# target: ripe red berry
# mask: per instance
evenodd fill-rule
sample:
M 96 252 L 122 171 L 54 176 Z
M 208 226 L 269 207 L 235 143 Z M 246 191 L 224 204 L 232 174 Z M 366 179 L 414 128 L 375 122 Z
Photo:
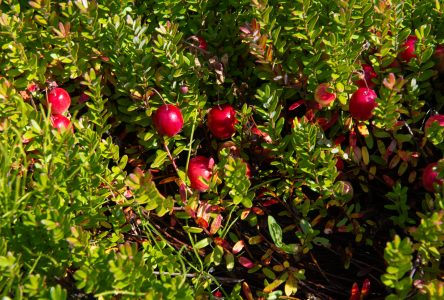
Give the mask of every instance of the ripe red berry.
M 73 131 L 73 129 L 72 125 L 70 121 L 67 117 L 64 116 L 59 114 L 52 114 L 50 118 L 52 126 L 60 131 L 68 129 L 72 129 L 70 130 Z
M 416 58 L 417 56 L 415 52 L 415 46 L 417 41 L 417 37 L 413 35 L 410 35 L 404 43 L 403 45 L 403 49 L 404 49 L 399 55 L 400 59 L 403 61 L 408 63 L 412 58 Z
M 359 87 L 367 87 L 372 89 L 377 85 L 371 80 L 377 78 L 377 75 L 372 66 L 365 64 L 363 64 L 362 67 L 364 74 L 364 78 L 356 81 L 355 84 Z
M 222 139 L 226 139 L 232 136 L 236 131 L 234 126 L 237 122 L 235 116 L 236 112 L 232 106 L 228 104 L 223 104 L 225 105 L 216 106 L 210 109 L 208 116 L 208 128 L 216 138 Z
M 208 158 L 203 156 L 197 156 L 189 160 L 188 175 L 189 180 L 190 178 L 191 188 L 204 192 L 208 190 L 209 186 L 201 180 L 209 181 L 211 177 L 213 165 L 214 165 L 214 161 L 212 158 Z
M 221 291 L 219 290 L 218 290 L 214 292 L 213 295 L 215 297 L 219 298 L 223 297 L 223 295 Z
M 184 86 L 181 86 L 179 90 L 180 90 L 180 93 L 185 95 L 186 94 L 188 93 L 189 89 L 186 85 L 182 85 Z
M 363 121 L 368 120 L 373 116 L 373 110 L 377 105 L 376 100 L 377 96 L 374 90 L 367 88 L 363 88 L 361 87 L 353 94 L 350 100 L 349 107 L 349 111 L 353 118 Z
M 437 114 L 439 115 L 434 115 L 430 117 L 429 118 L 426 122 L 425 125 L 425 132 L 427 136 L 428 132 L 428 131 L 430 127 L 431 127 L 434 122 L 437 122 L 439 126 L 444 127 L 444 115 L 443 115 Z
M 315 101 L 321 105 L 323 107 L 329 106 L 336 98 L 336 93 L 332 93 L 328 92 L 329 84 L 327 83 L 322 83 L 316 88 L 315 93 Z
M 431 192 L 435 192 L 435 188 L 434 186 L 435 184 L 442 185 L 443 183 L 443 179 L 437 179 L 438 173 L 436 170 L 436 168 L 438 164 L 436 163 L 431 163 L 426 166 L 426 167 L 423 172 L 422 180 L 424 188 L 428 191 Z
M 48 94 L 48 106 L 50 103 L 51 107 L 51 113 L 54 114 L 64 114 L 68 109 L 71 103 L 71 99 L 68 93 L 65 89 L 61 88 L 53 88 Z
M 164 135 L 171 137 L 175 135 L 180 132 L 182 128 L 184 123 L 182 114 L 180 109 L 173 105 L 169 104 L 165 104 L 160 106 L 153 116 L 153 123 L 155 127 L 159 134 Z

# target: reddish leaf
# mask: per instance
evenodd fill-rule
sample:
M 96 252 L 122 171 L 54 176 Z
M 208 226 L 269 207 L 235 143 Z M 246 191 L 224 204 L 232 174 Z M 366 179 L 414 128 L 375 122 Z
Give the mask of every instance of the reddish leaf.
M 210 230 L 210 234 L 212 235 L 216 233 L 219 229 L 221 227 L 221 223 L 223 219 L 222 215 L 218 214 L 214 219 L 211 224 Z
M 252 293 L 247 283 L 244 281 L 242 284 L 242 290 L 245 296 L 245 299 L 248 300 L 254 300 Z
M 187 201 L 186 185 L 183 182 L 179 187 L 179 191 L 180 197 L 183 203 L 186 203 Z
M 245 257 L 242 256 L 238 258 L 239 263 L 244 267 L 250 269 L 254 267 L 255 265 L 251 260 Z
M 275 199 L 269 199 L 271 200 L 267 200 L 263 202 L 262 203 L 263 206 L 266 207 L 279 203 L 279 201 Z
M 221 213 L 219 212 L 224 211 L 224 208 L 221 206 L 216 205 L 212 205 L 210 208 L 210 211 L 216 213 Z
M 208 223 L 205 219 L 201 218 L 197 218 L 196 223 L 201 227 L 206 229 L 206 227 L 207 229 L 209 225 Z
M 249 214 L 251 210 L 249 209 L 244 209 L 241 214 L 241 220 L 247 219 L 246 218 Z
M 371 283 L 369 279 L 367 278 L 366 278 L 363 283 L 362 285 L 361 292 L 361 297 L 364 297 L 368 295 L 370 290 Z
M 271 263 L 272 255 L 275 252 L 271 249 L 268 249 L 264 255 L 262 255 L 261 260 L 264 266 L 265 265 L 269 265 Z
M 246 34 L 250 34 L 251 33 L 250 29 L 244 26 L 240 26 L 240 28 L 239 29 Z
M 194 210 L 189 206 L 188 205 L 184 207 L 185 212 L 191 217 L 194 218 L 196 218 L 196 214 Z
M 305 114 L 305 118 L 306 117 L 308 121 L 312 121 L 314 119 L 315 115 L 314 111 L 312 110 L 314 109 L 308 109 Z
M 351 131 L 349 135 L 349 143 L 350 147 L 354 148 L 355 146 L 356 148 L 357 136 L 356 138 L 356 133 L 353 131 Z
M 264 212 L 261 208 L 257 207 L 253 207 L 252 210 L 256 215 L 260 215 L 260 216 L 264 215 Z
M 265 142 L 270 143 L 272 143 L 273 142 L 271 138 L 268 133 L 266 133 L 257 128 L 256 124 L 255 126 L 254 124 L 252 128 L 251 127 L 251 132 L 254 134 L 259 136 L 263 138 Z
M 234 245 L 232 250 L 233 254 L 237 254 L 244 248 L 245 244 L 243 240 L 239 240 L 239 241 L 234 244 L 236 245 Z
M 168 177 L 160 181 L 159 184 L 164 184 L 168 183 L 173 182 L 175 181 L 177 177 L 173 176 L 172 177 Z
M 383 174 L 385 175 L 382 175 L 384 181 L 389 187 L 393 187 L 395 183 L 393 179 L 387 175 Z
M 297 109 L 300 105 L 305 104 L 305 100 L 300 100 L 296 102 L 291 105 L 288 109 L 290 111 Z
M 360 298 L 360 293 L 358 284 L 355 282 L 352 287 L 351 290 L 351 294 L 349 300 L 359 300 Z
M 231 246 L 230 245 L 226 240 L 219 237 L 215 237 L 213 240 L 215 244 L 216 244 L 223 247 L 225 249 L 230 251 L 231 250 Z

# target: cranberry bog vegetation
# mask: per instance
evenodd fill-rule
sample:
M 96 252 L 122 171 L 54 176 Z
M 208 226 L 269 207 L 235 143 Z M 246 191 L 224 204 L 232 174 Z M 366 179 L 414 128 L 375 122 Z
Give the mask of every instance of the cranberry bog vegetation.
M 444 237 L 444 7 L 441 0 L 381 0 L 110 0 L 100 1 L 0 0 L 0 294 L 3 299 L 280 299 L 444 299 L 443 265 Z

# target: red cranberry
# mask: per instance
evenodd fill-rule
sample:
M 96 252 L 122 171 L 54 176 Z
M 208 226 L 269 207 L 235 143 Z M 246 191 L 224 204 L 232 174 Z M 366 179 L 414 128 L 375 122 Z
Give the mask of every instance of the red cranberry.
M 186 94 L 188 93 L 189 89 L 186 85 L 182 85 L 184 86 L 181 86 L 179 90 L 180 90 L 180 93 L 185 95 Z
M 363 121 L 368 120 L 373 116 L 373 110 L 377 105 L 376 100 L 377 96 L 374 90 L 367 88 L 363 88 L 361 87 L 353 94 L 350 100 L 349 107 L 349 111 L 353 118 Z
M 439 126 L 444 127 L 444 115 L 443 115 L 437 114 L 439 115 L 434 115 L 430 117 L 429 118 L 426 122 L 425 125 L 425 132 L 427 136 L 428 132 L 428 131 L 430 127 L 431 127 L 434 122 L 437 122 Z
M 190 179 L 191 187 L 202 192 L 207 191 L 209 186 L 201 180 L 201 178 L 208 182 L 210 180 L 214 163 L 214 159 L 201 156 L 196 156 L 190 160 L 188 170 L 188 178 Z
M 435 188 L 434 185 L 436 184 L 440 185 L 444 184 L 442 179 L 437 179 L 438 173 L 436 170 L 436 168 L 438 164 L 436 163 L 431 163 L 426 166 L 426 167 L 423 172 L 422 180 L 424 188 L 428 191 L 431 192 L 435 192 Z
M 65 89 L 61 88 L 53 88 L 48 94 L 48 102 L 51 106 L 51 113 L 54 114 L 64 114 L 68 109 L 71 103 L 71 99 L 68 93 Z
M 405 62 L 408 63 L 412 58 L 416 58 L 417 56 L 415 52 L 415 46 L 417 41 L 417 37 L 413 35 L 409 35 L 407 39 L 403 45 L 403 49 L 404 49 L 399 55 L 400 59 Z
M 164 135 L 171 137 L 175 135 L 181 131 L 184 122 L 181 110 L 177 107 L 171 104 L 165 104 L 160 106 L 153 116 L 153 123 L 155 127 L 159 134 Z
M 363 63 L 362 68 L 364 72 L 364 78 L 359 80 L 355 82 L 358 87 L 367 87 L 372 89 L 377 85 L 371 80 L 377 78 L 377 75 L 372 66 L 365 64 L 364 65 Z
M 237 122 L 236 117 L 235 119 L 236 112 L 232 106 L 228 104 L 223 104 L 225 105 L 216 106 L 210 109 L 208 116 L 208 128 L 216 138 L 222 139 L 226 139 L 232 136 L 235 132 L 235 128 L 234 126 Z
M 67 129 L 71 129 L 72 132 L 73 130 L 70 120 L 66 117 L 62 115 L 58 114 L 52 114 L 50 118 L 52 126 L 56 129 L 58 129 L 59 132 Z
M 336 94 L 328 92 L 329 84 L 327 83 L 322 83 L 316 88 L 315 93 L 315 101 L 321 105 L 323 107 L 329 106 L 336 98 Z

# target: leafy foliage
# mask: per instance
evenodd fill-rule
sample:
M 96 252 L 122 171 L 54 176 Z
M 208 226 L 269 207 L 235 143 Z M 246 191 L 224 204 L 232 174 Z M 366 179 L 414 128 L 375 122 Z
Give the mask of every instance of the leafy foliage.
M 91 1 L 4 0 L 0 2 L 0 239 L 0 294 L 5 298 L 172 298 L 182 299 L 243 298 L 275 299 L 280 297 L 353 299 L 368 298 L 442 297 L 442 273 L 444 189 L 443 184 L 443 127 L 437 122 L 426 128 L 428 117 L 444 113 L 444 56 L 438 51 L 444 43 L 444 8 L 440 1 L 272 0 L 234 1 L 123 0 Z M 377 105 L 368 121 L 354 120 L 349 111 L 349 100 L 365 77 L 363 64 L 373 67 Z M 49 91 L 58 85 L 70 93 L 73 103 L 66 115 L 74 125 L 74 132 L 53 130 L 46 100 Z M 206 123 L 209 108 L 226 103 L 236 108 L 236 133 L 223 141 L 213 136 Z M 152 115 L 162 104 L 174 104 L 182 110 L 184 125 L 182 131 L 172 137 L 160 136 L 153 125 Z M 187 176 L 190 159 L 198 154 L 212 159 L 207 192 L 194 191 Z M 423 183 L 423 168 L 431 162 L 438 162 L 434 193 L 426 190 Z M 314 92 L 320 84 L 326 84 L 337 99 L 323 108 Z M 413 60 L 402 59 L 407 37 L 416 36 Z

